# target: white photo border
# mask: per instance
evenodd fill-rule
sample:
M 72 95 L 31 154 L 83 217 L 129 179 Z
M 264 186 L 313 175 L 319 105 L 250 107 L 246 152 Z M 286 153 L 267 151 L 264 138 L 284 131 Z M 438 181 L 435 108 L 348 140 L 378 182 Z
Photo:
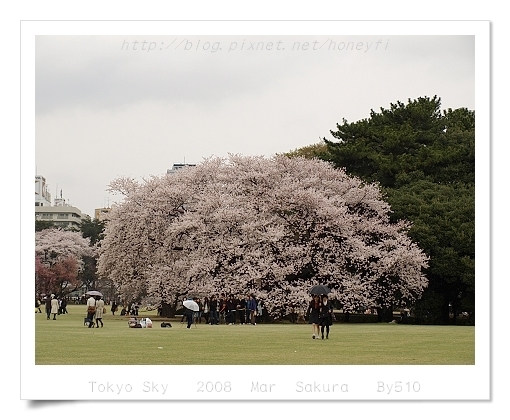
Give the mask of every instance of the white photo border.
M 490 23 L 485 21 L 206 21 L 21 21 L 21 220 L 21 276 L 20 289 L 22 306 L 20 323 L 21 345 L 21 399 L 32 400 L 274 400 L 282 401 L 325 400 L 352 401 L 393 400 L 460 401 L 473 400 L 486 401 L 491 399 L 491 323 L 490 213 Z M 32 221 L 33 198 L 24 189 L 31 185 L 35 158 L 35 123 L 34 119 L 35 99 L 35 36 L 42 35 L 137 35 L 142 33 L 148 35 L 289 35 L 474 35 L 476 52 L 475 74 L 476 120 L 476 280 L 476 325 L 475 364 L 470 366 L 325 366 L 332 383 L 337 385 L 333 394 L 314 390 L 306 391 L 303 385 L 316 383 L 315 366 L 88 366 L 47 366 L 35 365 L 35 328 L 33 311 L 33 257 L 34 235 Z M 65 377 L 67 386 L 59 388 L 57 395 L 51 387 L 42 386 L 32 378 Z M 223 383 L 223 392 L 209 393 L 199 392 L 197 382 L 213 381 Z M 252 383 L 245 381 L 247 377 L 264 384 L 275 384 L 274 392 L 262 394 L 252 392 Z M 171 389 L 170 395 L 148 391 L 150 384 L 168 384 Z M 403 392 L 381 392 L 381 383 L 387 386 L 400 387 Z M 93 383 L 96 368 L 101 369 L 103 384 Z M 178 383 L 170 384 L 169 378 L 181 378 Z

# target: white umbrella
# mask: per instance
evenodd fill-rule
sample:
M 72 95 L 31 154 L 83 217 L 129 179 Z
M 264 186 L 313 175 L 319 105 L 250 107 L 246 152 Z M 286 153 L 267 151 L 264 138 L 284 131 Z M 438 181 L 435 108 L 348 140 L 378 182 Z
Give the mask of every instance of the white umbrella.
M 101 292 L 97 291 L 89 291 L 85 293 L 87 294 L 86 295 L 94 296 L 98 296 L 102 297 L 104 295 Z
M 187 300 L 183 302 L 184 307 L 193 311 L 197 312 L 199 311 L 199 307 L 197 303 L 195 301 L 191 300 Z

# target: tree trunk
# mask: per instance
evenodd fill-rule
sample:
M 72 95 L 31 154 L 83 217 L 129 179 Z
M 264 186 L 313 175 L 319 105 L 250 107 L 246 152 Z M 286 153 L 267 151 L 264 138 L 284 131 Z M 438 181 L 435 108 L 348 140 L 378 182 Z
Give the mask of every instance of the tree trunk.
M 392 307 L 382 308 L 378 308 L 377 313 L 378 318 L 378 322 L 389 322 L 393 321 L 393 307 L 391 306 Z
M 164 318 L 173 318 L 175 315 L 175 306 L 162 302 L 161 305 L 160 316 Z
M 441 324 L 446 325 L 447 325 L 451 322 L 450 321 L 449 315 L 450 311 L 448 299 L 445 299 L 441 307 Z

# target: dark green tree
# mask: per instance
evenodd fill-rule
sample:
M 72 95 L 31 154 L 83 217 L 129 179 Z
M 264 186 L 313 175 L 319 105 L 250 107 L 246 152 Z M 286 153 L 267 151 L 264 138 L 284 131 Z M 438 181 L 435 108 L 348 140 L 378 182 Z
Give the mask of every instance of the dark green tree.
M 83 238 L 90 238 L 91 245 L 94 246 L 98 244 L 104 237 L 105 222 L 97 219 L 91 219 L 90 216 L 86 216 L 82 221 L 80 228 Z M 97 256 L 93 256 L 84 258 L 84 266 L 81 275 L 81 279 L 83 286 L 90 290 L 99 288 L 101 282 L 97 274 L 96 266 L 97 264 Z
M 53 222 L 51 221 L 35 220 L 35 230 L 36 232 L 41 231 L 45 229 L 54 228 L 55 226 Z
M 87 256 L 83 258 L 83 263 L 84 263 L 82 271 L 80 273 L 79 278 L 83 286 L 88 290 L 96 290 L 98 287 L 99 280 L 96 267 L 97 265 L 97 256 Z
M 98 242 L 104 238 L 105 222 L 97 219 L 91 219 L 90 216 L 86 216 L 82 221 L 80 229 L 84 238 L 90 238 L 91 245 L 95 245 Z
M 474 258 L 475 240 L 474 236 L 475 132 L 475 113 L 465 108 L 441 111 L 440 99 L 435 96 L 391 104 L 389 109 L 381 108 L 379 112 L 371 110 L 369 118 L 352 123 L 345 120 L 331 133 L 334 139 L 293 151 L 288 154 L 327 160 L 370 182 L 379 182 L 392 208 L 394 220 L 406 219 L 414 223 L 409 234 L 431 258 L 427 275 L 430 285 L 416 306 L 415 313 L 423 322 L 450 323 L 450 312 L 455 317 L 461 312 L 469 313 L 470 320 L 474 323 Z
M 413 222 L 410 235 L 430 257 L 430 264 L 427 274 L 429 285 L 415 309 L 416 316 L 425 322 L 438 323 L 448 323 L 451 312 L 455 319 L 460 312 L 467 312 L 474 323 L 474 307 L 475 285 L 474 278 L 475 244 L 474 185 L 461 183 L 436 183 L 425 180 L 410 183 L 399 188 L 386 189 L 388 202 L 392 205 L 394 219 L 405 218 Z

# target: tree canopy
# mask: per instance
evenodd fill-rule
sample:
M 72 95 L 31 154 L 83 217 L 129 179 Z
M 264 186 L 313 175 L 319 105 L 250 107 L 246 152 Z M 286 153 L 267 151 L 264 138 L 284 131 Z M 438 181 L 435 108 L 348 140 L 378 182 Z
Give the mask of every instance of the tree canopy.
M 92 257 L 94 253 L 89 240 L 82 237 L 81 233 L 55 228 L 50 228 L 36 232 L 35 237 L 35 268 L 36 294 L 43 294 L 51 292 L 61 294 L 65 294 L 74 290 L 80 286 L 81 282 L 78 276 L 84 267 L 84 258 Z
M 146 296 L 172 304 L 187 296 L 205 296 L 213 293 L 256 294 L 273 317 L 284 316 L 290 306 L 303 307 L 308 303 L 310 286 L 319 283 L 327 284 L 344 309 L 350 312 L 361 306 L 389 307 L 393 305 L 413 304 L 428 283 L 424 273 L 428 258 L 408 237 L 409 226 L 405 221 L 391 222 L 389 205 L 384 201 L 378 186 L 353 177 L 325 162 L 281 156 L 271 158 L 230 156 L 229 159 L 211 158 L 194 167 L 160 177 L 154 176 L 141 183 L 123 177 L 110 183 L 111 191 L 124 194 L 124 201 L 112 209 L 101 246 L 98 267 L 99 273 L 115 282 L 124 300 Z

